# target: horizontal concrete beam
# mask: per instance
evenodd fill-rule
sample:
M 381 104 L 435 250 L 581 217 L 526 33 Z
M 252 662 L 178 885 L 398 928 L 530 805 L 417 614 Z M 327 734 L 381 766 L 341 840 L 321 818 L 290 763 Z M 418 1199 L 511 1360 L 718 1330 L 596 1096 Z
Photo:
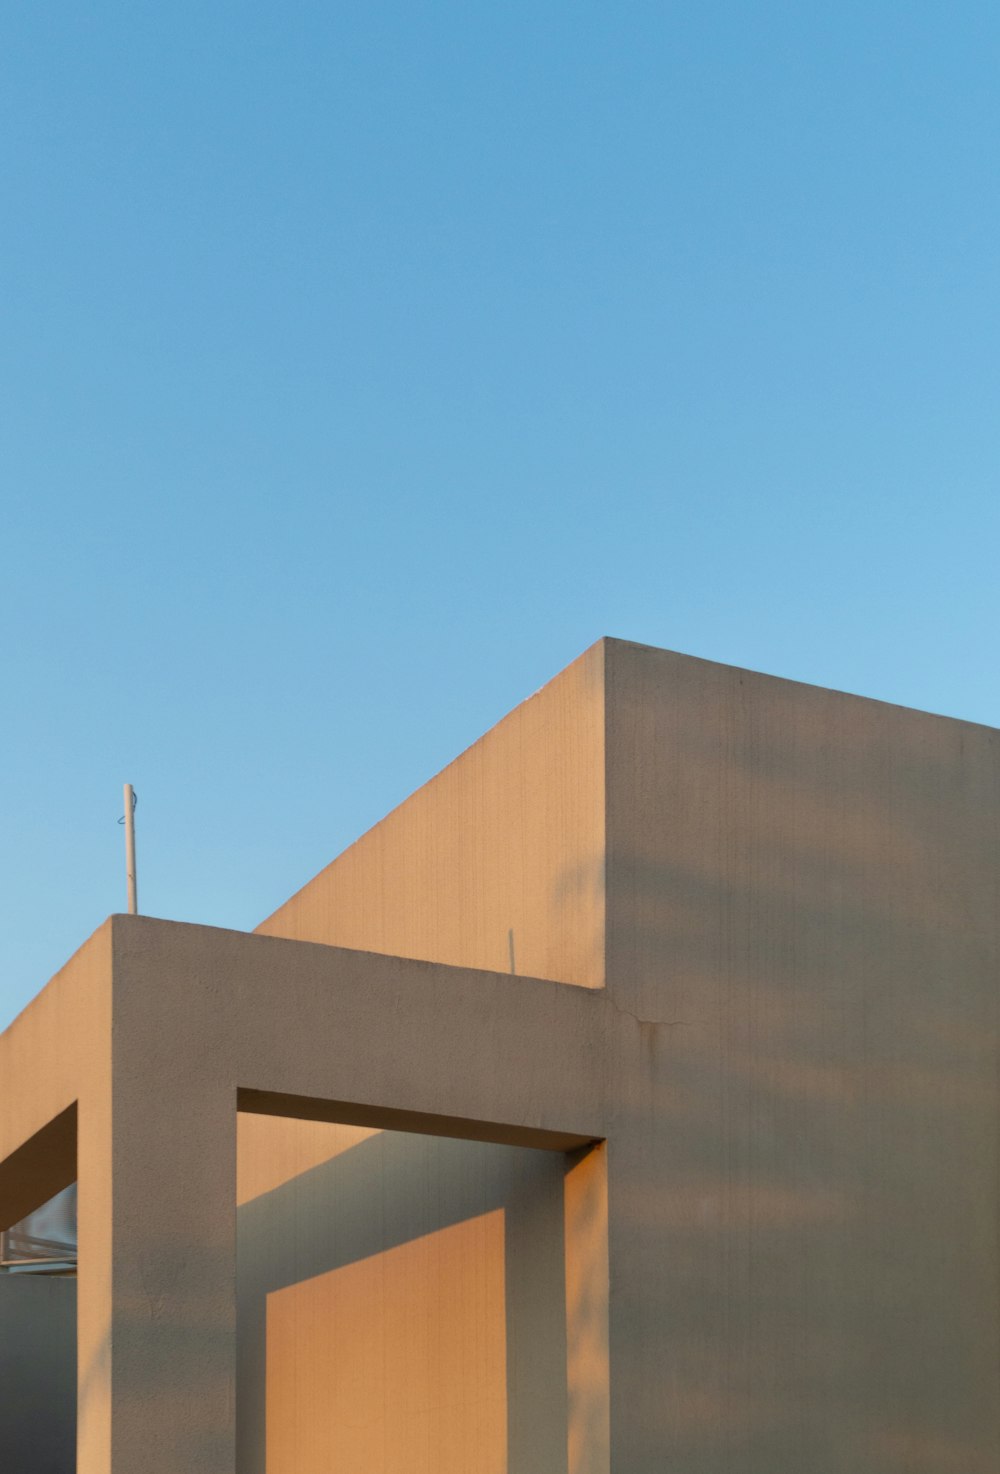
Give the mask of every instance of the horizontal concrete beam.
M 372 1127 L 379 1129 L 519 1146 L 559 1152 L 571 1151 L 594 1143 L 592 1138 L 571 1133 L 457 1117 L 379 1107 L 250 1089 L 239 1089 L 237 1095 L 238 1110 L 251 1114 Z
M 182 1052 L 198 1070 L 260 1114 L 289 1115 L 565 1151 L 607 1136 L 607 1051 L 621 1023 L 603 990 L 141 917 L 114 917 L 115 1068 L 147 1076 L 156 1063 Z M 159 1088 L 173 1091 L 169 1076 Z

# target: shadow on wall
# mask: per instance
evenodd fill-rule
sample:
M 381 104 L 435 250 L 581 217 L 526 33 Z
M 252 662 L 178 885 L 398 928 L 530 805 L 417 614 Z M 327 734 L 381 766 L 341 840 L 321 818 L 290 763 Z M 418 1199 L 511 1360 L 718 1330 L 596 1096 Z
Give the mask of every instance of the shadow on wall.
M 760 699 L 731 672 L 714 720 L 701 690 L 643 694 L 621 715 L 619 786 L 609 795 L 609 984 L 622 1015 L 617 1078 L 629 1081 L 609 1159 L 615 1293 L 611 1351 L 613 1393 L 640 1371 L 616 1411 L 616 1451 L 632 1474 L 659 1474 L 665 1456 L 702 1474 L 808 1469 L 813 1474 L 993 1474 L 1000 1465 L 997 1210 L 998 1105 L 997 734 L 868 704 L 862 722 L 848 700 L 774 683 Z
M 241 1197 L 280 1176 L 295 1175 L 241 1203 L 238 1213 L 238 1467 L 241 1474 L 312 1474 L 339 1466 L 363 1474 L 564 1474 L 567 1467 L 567 1402 L 563 1184 L 566 1161 L 561 1155 L 486 1144 L 271 1118 L 240 1116 Z
M 67 1474 L 75 1468 L 76 1398 L 76 1281 L 70 1277 L 0 1273 L 0 1468 L 13 1474 Z

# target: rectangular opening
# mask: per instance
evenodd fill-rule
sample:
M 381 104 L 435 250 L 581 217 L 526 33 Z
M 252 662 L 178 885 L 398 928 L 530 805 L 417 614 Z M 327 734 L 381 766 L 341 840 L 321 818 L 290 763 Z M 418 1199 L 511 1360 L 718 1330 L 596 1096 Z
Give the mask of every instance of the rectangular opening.
M 604 1474 L 593 1445 L 606 1421 L 606 1213 L 591 1180 L 603 1179 L 603 1163 L 586 1168 L 587 1155 L 346 1124 L 241 1113 L 238 1118 L 238 1468 L 241 1474 L 325 1474 L 341 1468 L 355 1474 Z

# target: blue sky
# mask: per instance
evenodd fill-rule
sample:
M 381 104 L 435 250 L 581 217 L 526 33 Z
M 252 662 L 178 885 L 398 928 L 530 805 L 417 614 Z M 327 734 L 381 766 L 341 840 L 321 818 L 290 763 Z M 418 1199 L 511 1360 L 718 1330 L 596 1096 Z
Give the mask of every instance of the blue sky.
M 998 179 L 1000 12 L 994 3 L 595 3 L 364 0 L 51 4 L 8 5 L 0 27 L 0 441 L 2 678 L 0 1024 L 16 1011 L 110 911 L 124 909 L 120 784 L 137 785 L 141 909 L 172 918 L 249 928 L 351 840 L 602 633 L 608 633 L 1000 726 L 998 667 Z

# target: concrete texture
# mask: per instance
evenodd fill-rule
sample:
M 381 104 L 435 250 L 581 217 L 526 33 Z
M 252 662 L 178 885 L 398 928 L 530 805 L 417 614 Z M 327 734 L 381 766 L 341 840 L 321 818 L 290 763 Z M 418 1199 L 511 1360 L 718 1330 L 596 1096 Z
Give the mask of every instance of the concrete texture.
M 667 1448 L 682 1469 L 761 1471 L 988 1471 L 1000 1468 L 1000 1415 L 997 1228 L 1000 813 L 1000 732 L 616 641 L 608 653 L 608 980 L 617 1002 L 637 1019 L 632 1066 L 621 1065 L 622 1110 L 634 1124 L 608 1156 L 616 1304 L 612 1322 L 612 1417 L 629 1428 L 628 1470 L 652 1470 Z
M 245 1116 L 239 1118 L 238 1303 L 238 1466 L 243 1473 L 298 1474 L 311 1469 L 377 1470 L 398 1474 L 502 1474 L 510 1468 L 530 1474 L 556 1474 L 567 1467 L 566 1339 L 563 1158 L 557 1153 L 308 1122 Z
M 484 1471 L 534 1472 L 539 1447 L 569 1474 L 774 1474 L 993 1474 L 1000 1465 L 1000 1046 L 1000 733 L 617 641 L 602 642 L 285 906 L 255 937 L 130 917 L 111 920 L 0 1041 L 0 1223 L 66 1169 L 46 1125 L 76 1104 L 81 1192 L 81 1469 L 86 1474 L 223 1474 L 321 1470 L 342 1454 L 363 1474 L 387 1474 L 409 1437 L 428 1467 L 477 1453 Z M 510 1374 L 514 1342 L 550 1358 L 530 1417 Z M 538 1260 L 509 1234 L 519 1210 L 539 1216 Z M 448 1387 L 462 1389 L 457 1445 L 441 1434 Z M 236 1365 L 250 1388 L 265 1417 L 236 1412 Z M 369 1394 L 338 1402 L 353 1354 Z
M 0 1279 L 0 1448 L 3 1468 L 17 1474 L 65 1474 L 74 1468 L 76 1385 L 76 1285 L 74 1279 L 22 1274 L 1 1274 Z
M 603 1050 L 604 992 L 136 917 L 114 917 L 43 996 L 47 1035 L 60 1045 L 51 1056 L 22 1053 L 21 1039 L 37 1037 L 34 1019 L 24 1015 L 0 1041 L 0 1077 L 16 1086 L 5 1098 L 0 1155 L 9 1156 L 37 1132 L 37 1117 L 72 1083 L 79 1093 L 80 1379 L 79 1468 L 89 1474 L 142 1468 L 148 1474 L 218 1474 L 236 1469 L 236 1114 L 242 1091 L 253 1108 L 309 1112 L 382 1128 L 400 1123 L 429 1135 L 484 1139 L 563 1152 L 603 1135 L 605 1106 L 593 1083 Z M 75 1029 L 89 996 L 93 1025 Z
M 598 987 L 604 983 L 604 642 L 590 649 L 348 849 L 257 929 L 261 933 Z
M 110 1130 L 112 1083 L 111 1032 L 111 925 L 110 920 L 85 944 L 0 1037 L 0 1160 L 6 1165 L 0 1181 L 0 1227 L 8 1228 L 66 1184 L 67 1140 L 64 1125 L 68 1122 L 73 1171 L 79 1175 L 79 1252 L 87 1259 L 89 1273 L 77 1283 L 78 1470 L 110 1468 L 110 1387 L 107 1364 L 113 1306 Z M 63 1126 L 48 1129 L 62 1117 Z

